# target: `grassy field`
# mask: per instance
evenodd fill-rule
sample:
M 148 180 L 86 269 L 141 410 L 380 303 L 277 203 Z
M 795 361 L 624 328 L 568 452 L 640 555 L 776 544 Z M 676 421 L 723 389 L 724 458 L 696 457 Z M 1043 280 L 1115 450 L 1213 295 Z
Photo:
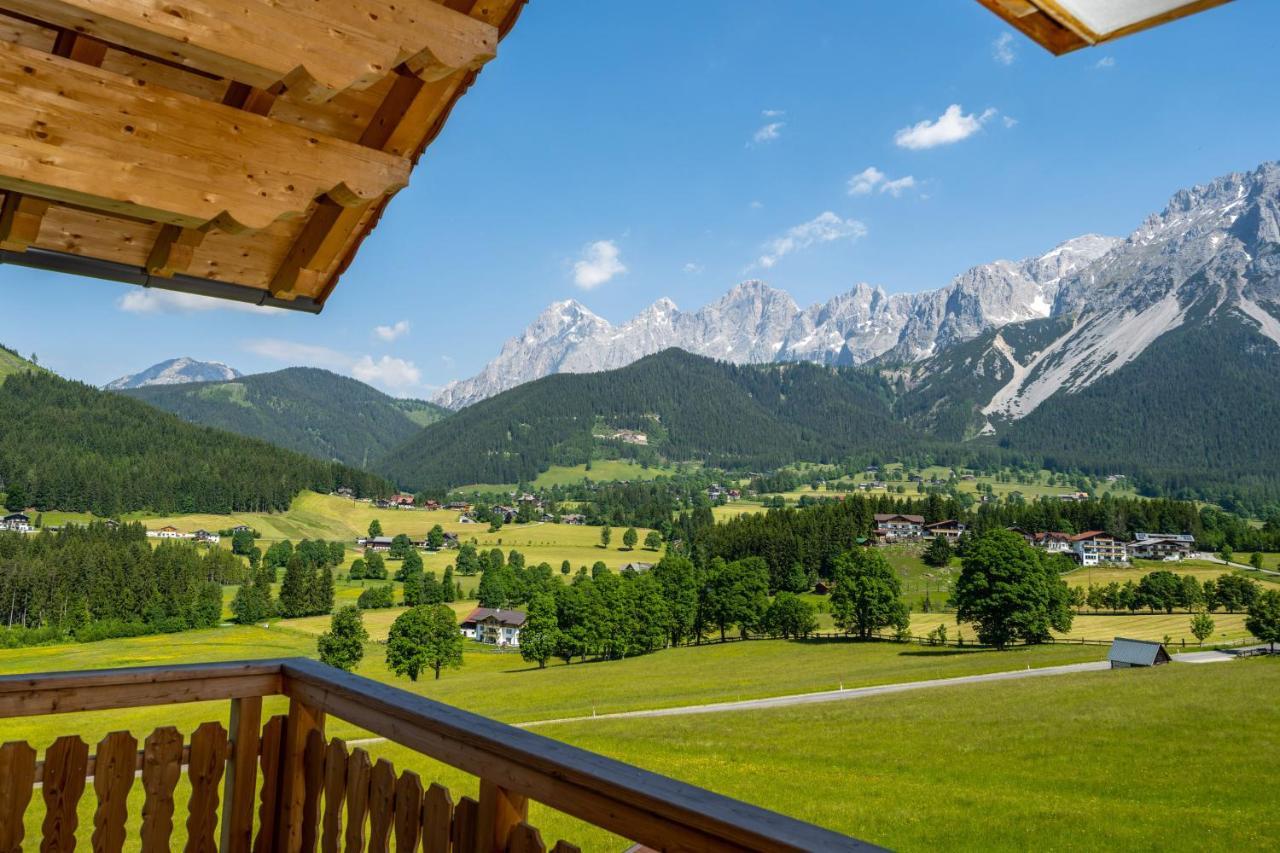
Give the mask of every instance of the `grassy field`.
M 645 467 L 631 460 L 616 460 L 604 459 L 593 461 L 589 470 L 585 464 L 570 466 L 552 466 L 533 480 L 531 484 L 534 488 L 545 488 L 580 483 L 588 479 L 596 482 L 652 480 L 660 476 L 671 476 L 677 469 L 667 466 L 655 466 Z M 516 489 L 518 484 L 474 484 L 460 487 L 454 491 L 465 493 L 509 492 Z M 693 463 L 686 463 L 685 468 L 692 469 L 699 467 Z
M 1280 834 L 1280 817 L 1265 798 L 1245 792 L 1269 790 L 1275 780 L 1274 756 L 1280 753 L 1280 706 L 1258 698 L 1280 694 L 1280 661 L 1261 660 L 1210 666 L 1175 665 L 1149 670 L 1108 671 L 871 698 L 853 702 L 704 716 L 589 721 L 539 728 L 542 733 L 899 850 L 1271 850 Z M 554 812 L 534 815 L 547 837 L 565 836 L 595 849 L 609 849 L 607 837 L 582 833 Z
M 1272 587 L 1280 586 L 1280 577 L 1244 570 L 1235 569 L 1221 564 L 1198 560 L 1185 560 L 1177 562 L 1146 561 L 1139 560 L 1129 567 L 1118 566 L 1083 567 L 1062 576 L 1070 585 L 1086 587 L 1091 583 L 1101 585 L 1116 582 L 1122 584 L 1130 580 L 1138 582 L 1142 576 L 1153 571 L 1168 570 L 1179 576 L 1190 574 L 1201 581 L 1215 579 L 1224 574 L 1240 574 Z
M 1071 631 L 1058 635 L 1062 639 L 1111 640 L 1117 636 L 1161 642 L 1167 635 L 1171 642 L 1180 646 L 1185 643 L 1188 648 L 1200 645 L 1190 631 L 1191 613 L 1146 613 L 1113 615 L 1112 614 L 1075 614 Z M 911 632 L 918 636 L 925 635 L 939 624 L 946 624 L 949 640 L 953 640 L 962 635 L 966 642 L 976 642 L 976 631 L 972 625 L 957 626 L 954 613 L 913 613 L 911 615 Z M 1215 623 L 1215 632 L 1205 643 L 1229 642 L 1250 638 L 1244 627 L 1245 614 L 1230 614 L 1218 612 L 1211 615 Z

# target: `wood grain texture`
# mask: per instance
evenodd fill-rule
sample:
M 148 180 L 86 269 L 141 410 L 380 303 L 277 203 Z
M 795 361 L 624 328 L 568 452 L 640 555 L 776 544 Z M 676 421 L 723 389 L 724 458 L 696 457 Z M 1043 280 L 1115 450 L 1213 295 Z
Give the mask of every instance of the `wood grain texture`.
M 87 744 L 77 736 L 64 736 L 57 739 L 46 752 L 42 777 L 42 794 L 46 808 L 46 816 L 42 826 L 41 853 L 69 853 L 74 850 L 78 817 L 77 808 L 85 787 L 89 754 Z
M 337 738 L 333 738 L 326 749 L 325 762 L 324 797 L 324 812 L 322 821 L 321 850 L 325 853 L 337 853 L 341 846 L 342 836 L 341 832 L 342 814 L 346 800 L 346 787 L 348 768 L 348 755 L 345 743 Z
M 39 239 L 45 215 L 50 207 L 48 200 L 29 197 L 17 192 L 11 192 L 6 195 L 0 207 L 0 249 L 22 252 Z
M 33 795 L 36 772 L 36 752 L 27 742 L 9 742 L 0 747 L 0 853 L 22 853 L 25 830 L 24 816 Z
M 394 796 L 395 806 L 394 815 L 395 847 L 396 853 L 413 853 L 417 850 L 421 835 L 424 807 L 424 790 L 419 776 L 411 771 L 404 771 L 396 782 Z
M 286 718 L 278 715 L 272 717 L 264 727 L 260 743 L 261 784 L 258 829 L 253 848 L 254 853 L 269 853 L 276 849 L 280 789 L 281 759 Z
M 497 30 L 490 25 L 431 2 L 404 3 L 387 0 L 270 0 L 171 0 L 163 5 L 166 14 L 156 14 L 155 0 L 6 0 L 6 9 L 165 59 L 169 62 L 265 89 L 282 83 L 293 97 L 312 102 L 325 102 L 343 90 L 367 88 L 400 63 L 432 79 L 462 68 L 477 68 L 496 54 Z
M 153 732 L 145 741 L 142 774 L 142 784 L 145 794 L 142 813 L 141 846 L 144 853 L 157 853 L 170 850 L 170 840 L 173 826 L 174 792 L 180 775 L 183 750 L 183 738 L 175 727 L 163 727 Z
M 220 849 L 228 853 L 249 853 L 252 843 L 254 794 L 257 786 L 257 769 L 261 724 L 262 697 L 248 697 L 232 700 L 229 724 L 233 755 L 227 766 L 224 788 L 221 841 Z
M 387 759 L 379 759 L 371 771 L 368 805 L 370 821 L 370 830 L 367 850 L 371 853 L 389 853 L 389 845 L 394 818 L 394 801 L 396 785 L 396 773 L 393 765 Z
M 227 231 L 258 230 L 280 219 L 302 216 L 314 199 L 323 194 L 346 206 L 365 204 L 405 186 L 411 166 L 406 159 L 317 134 L 238 109 L 153 86 L 140 87 L 130 78 L 64 58 L 0 42 L 0 187 L 53 200 L 189 228 L 217 227 Z
M 478 846 L 479 841 L 478 828 L 479 805 L 473 798 L 464 797 L 459 800 L 454 812 L 451 840 L 453 850 L 464 853 L 481 850 Z
M 365 826 L 367 819 L 372 767 L 368 754 L 363 750 L 357 749 L 352 751 L 347 763 L 345 847 L 346 851 L 360 851 L 364 849 L 365 835 Z
M 191 791 L 188 809 L 186 853 L 215 853 L 218 849 L 218 817 L 219 791 L 229 751 L 228 732 L 217 722 L 208 722 L 199 726 L 192 736 L 188 769 Z
M 280 759 L 280 792 L 277 849 L 291 851 L 300 849 L 303 830 L 303 814 L 306 797 L 306 773 L 305 758 L 306 746 L 314 731 L 323 735 L 324 712 L 308 703 L 295 699 L 290 701 L 289 710 L 286 721 Z
M 432 783 L 424 797 L 422 845 L 423 853 L 448 853 L 453 835 L 454 805 L 450 792 L 438 783 Z
M 521 822 L 511 829 L 505 848 L 508 853 L 546 853 L 546 848 L 538 830 L 525 822 Z
M 480 842 L 485 850 L 499 851 L 506 848 L 508 839 L 514 828 L 526 820 L 528 813 L 528 800 L 526 796 L 501 787 L 495 780 L 481 777 L 477 831 Z
M 322 732 L 318 729 L 311 729 L 305 748 L 303 761 L 304 769 L 304 789 L 301 816 L 301 834 L 300 849 L 309 852 L 314 850 L 319 836 L 319 806 L 324 787 L 325 762 L 327 746 Z
M 93 771 L 97 805 L 93 821 L 92 847 L 95 853 L 117 853 L 122 850 L 126 837 L 128 795 L 134 783 L 138 754 L 137 739 L 130 732 L 115 732 L 107 735 L 97 746 Z

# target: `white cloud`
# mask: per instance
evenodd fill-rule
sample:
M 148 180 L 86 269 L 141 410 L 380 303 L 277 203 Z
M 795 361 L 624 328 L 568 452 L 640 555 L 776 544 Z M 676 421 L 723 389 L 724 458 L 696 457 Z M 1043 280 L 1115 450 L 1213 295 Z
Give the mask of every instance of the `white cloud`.
M 767 109 L 762 111 L 762 116 L 768 118 L 777 118 L 786 115 L 786 110 Z
M 781 236 L 769 241 L 763 246 L 764 252 L 756 261 L 756 265 L 767 269 L 773 267 L 784 256 L 820 243 L 826 243 L 844 239 L 855 240 L 866 234 L 866 227 L 862 222 L 851 219 L 843 219 L 830 211 L 826 211 L 808 222 L 792 227 Z
M 407 334 L 410 329 L 410 323 L 406 320 L 401 320 L 391 325 L 380 325 L 375 327 L 374 332 L 377 337 L 386 342 L 391 342 Z
M 363 382 L 380 386 L 398 393 L 403 393 L 418 386 L 421 381 L 421 372 L 412 362 L 384 355 L 376 361 L 370 355 L 364 355 L 351 366 L 351 375 Z
M 272 338 L 260 338 L 244 341 L 243 347 L 246 351 L 269 359 L 294 365 L 314 366 L 338 370 L 348 370 L 353 362 L 351 357 L 338 351 L 327 347 Z
M 887 193 L 896 198 L 900 196 L 903 191 L 916 187 L 916 182 L 913 176 L 908 175 L 898 179 L 885 181 L 880 188 L 880 193 Z
M 992 54 L 994 59 L 999 63 L 1006 66 L 1012 65 L 1016 59 L 1016 54 L 1014 48 L 1015 39 L 1011 33 L 1005 32 L 999 35 L 992 44 Z
M 916 187 L 916 181 L 914 177 L 909 175 L 896 179 L 889 179 L 885 173 L 873 166 L 869 166 L 861 172 L 851 177 L 847 184 L 847 191 L 849 195 L 865 195 L 869 194 L 878 188 L 880 193 L 886 193 L 899 198 L 903 191 Z
M 863 195 L 871 193 L 873 189 L 885 179 L 886 175 L 874 166 L 869 166 L 861 172 L 850 178 L 848 184 L 848 195 Z
M 786 122 L 771 122 L 758 129 L 753 136 L 753 142 L 758 145 L 765 144 L 774 141 L 780 137 L 781 131 Z
M 1102 70 L 1113 68 L 1115 66 L 1116 62 L 1115 58 L 1111 56 L 1104 56 L 1095 63 L 1094 68 Z
M 123 294 L 117 301 L 117 307 L 124 312 L 139 314 L 182 314 L 221 310 L 228 310 L 252 313 L 277 313 L 283 310 L 276 308 L 155 288 L 134 288 Z
M 1002 122 L 1005 128 L 1012 128 L 1019 123 L 1018 119 L 1007 115 L 1002 117 Z
M 979 114 L 965 114 L 959 104 L 951 104 L 936 121 L 925 120 L 909 127 L 900 129 L 895 135 L 894 140 L 899 147 L 918 150 L 959 142 L 978 132 L 986 122 L 997 115 L 997 110 L 990 108 Z
M 693 262 L 685 263 L 682 268 L 683 272 L 687 274 L 701 274 L 704 269 L 703 265 Z
M 584 246 L 580 259 L 574 263 L 574 282 L 578 287 L 589 290 L 607 282 L 617 276 L 626 273 L 627 269 L 620 259 L 620 250 L 612 240 L 599 240 Z

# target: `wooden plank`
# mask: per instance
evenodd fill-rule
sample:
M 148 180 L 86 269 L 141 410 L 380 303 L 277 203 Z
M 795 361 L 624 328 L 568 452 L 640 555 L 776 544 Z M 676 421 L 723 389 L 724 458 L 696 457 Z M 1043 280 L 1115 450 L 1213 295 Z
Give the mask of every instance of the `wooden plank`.
M 128 795 L 133 785 L 139 756 L 136 737 L 126 731 L 109 733 L 98 745 L 92 768 L 97 804 L 93 822 L 92 848 L 97 853 L 117 853 L 122 850 L 126 837 L 126 828 Z
M 229 752 L 227 731 L 217 722 L 208 722 L 200 725 L 192 737 L 188 768 L 191 790 L 188 811 L 186 853 L 217 853 L 219 789 Z
M 6 9 L 204 72 L 265 89 L 283 83 L 292 96 L 312 102 L 326 101 L 342 90 L 367 88 L 401 63 L 431 80 L 460 69 L 479 67 L 494 56 L 499 36 L 495 27 L 432 2 L 405 3 L 394 0 L 230 0 L 171 0 L 158 15 L 156 0 L 4 0 Z
M 281 693 L 281 660 L 129 668 L 75 672 L 0 676 L 0 718 L 160 705 Z
M 389 843 L 394 819 L 396 778 L 394 766 L 386 759 L 379 759 L 371 772 L 368 808 L 370 819 L 370 830 L 367 850 L 371 853 L 389 853 Z
M 14 191 L 6 194 L 0 209 L 0 249 L 23 252 L 39 239 L 42 224 L 51 204 L 46 200 L 30 197 Z
M 285 693 L 312 703 L 341 719 L 486 780 L 506 791 L 538 801 L 617 834 L 657 848 L 684 847 L 707 850 L 759 849 L 824 851 L 874 848 L 855 839 L 717 794 L 383 684 L 306 660 L 296 659 L 283 663 Z
M 173 795 L 180 775 L 183 752 L 183 738 L 176 728 L 164 727 L 156 730 L 145 740 L 142 774 L 142 781 L 145 797 L 142 813 L 141 844 L 143 853 L 168 853 L 173 825 L 174 800 Z
M 107 45 L 100 41 L 68 29 L 59 32 L 56 38 L 51 53 L 85 64 L 96 66 L 102 65 L 107 53 Z
M 581 853 L 580 848 L 563 840 L 559 840 L 553 848 L 553 853 Z
M 41 853 L 69 853 L 74 850 L 78 823 L 77 806 L 85 788 L 88 759 L 88 746 L 79 736 L 64 736 L 57 739 L 46 752 L 42 777 L 42 793 L 46 809 L 46 816 L 42 826 L 42 839 L 40 845 Z
M 482 849 L 495 852 L 505 850 L 508 839 L 515 827 L 527 819 L 528 811 L 528 801 L 526 796 L 507 790 L 491 779 L 481 777 L 477 833 Z
M 141 87 L 128 77 L 0 41 L 0 187 L 50 199 L 191 228 L 213 226 L 232 231 L 261 229 L 280 219 L 303 215 L 316 197 L 326 194 L 337 203 L 348 206 L 367 204 L 406 185 L 411 164 L 404 158 L 323 136 L 261 116 L 158 87 Z
M 319 833 L 319 804 L 325 781 L 325 760 L 327 747 L 325 743 L 323 733 L 316 728 L 309 733 L 304 753 L 304 793 L 301 820 L 302 831 L 300 849 L 307 852 L 314 851 Z
M 278 805 L 280 792 L 281 758 L 286 718 L 279 715 L 271 718 L 264 727 L 260 744 L 261 784 L 258 831 L 253 847 L 254 853 L 270 853 L 276 849 Z
M 9 742 L 0 747 L 0 853 L 22 853 L 25 830 L 25 813 L 33 794 L 36 774 L 36 751 L 25 742 Z
M 294 699 L 290 702 L 280 757 L 280 797 L 278 808 L 280 813 L 277 837 L 277 849 L 291 851 L 300 850 L 303 828 L 303 816 L 306 794 L 305 749 L 313 731 L 319 731 L 323 736 L 324 712 L 302 701 Z
M 345 804 L 346 784 L 348 769 L 348 756 L 345 743 L 337 738 L 333 738 L 327 748 L 325 759 L 324 808 L 321 844 L 322 853 L 338 853 L 341 842 L 341 813 Z
M 229 723 L 233 754 L 228 762 L 224 787 L 222 826 L 220 849 L 228 853 L 249 853 L 252 842 L 254 794 L 256 790 L 262 704 L 262 697 L 249 697 L 232 700 Z
M 421 835 L 424 807 L 424 790 L 419 776 L 411 771 L 404 771 L 396 783 L 394 795 L 395 809 L 394 820 L 396 853 L 412 853 L 417 850 Z
M 546 848 L 538 830 L 525 822 L 521 822 L 511 829 L 505 848 L 510 853 L 546 853 Z
M 459 853 L 469 853 L 480 850 L 478 830 L 479 806 L 476 801 L 468 797 L 464 797 L 459 800 L 454 813 L 453 830 L 451 839 L 453 850 Z
M 346 792 L 346 805 L 345 850 L 354 853 L 364 850 L 364 829 L 367 817 L 369 792 L 371 777 L 371 764 L 368 754 L 364 750 L 356 749 L 350 755 L 347 765 Z
M 205 230 L 174 225 L 163 225 L 145 264 L 148 274 L 164 278 L 170 278 L 175 274 L 189 270 L 196 250 L 203 241 L 206 234 Z
M 424 797 L 422 847 L 423 853 L 449 853 L 450 845 L 453 834 L 453 822 L 454 808 L 452 798 L 448 790 L 437 783 L 432 783 Z

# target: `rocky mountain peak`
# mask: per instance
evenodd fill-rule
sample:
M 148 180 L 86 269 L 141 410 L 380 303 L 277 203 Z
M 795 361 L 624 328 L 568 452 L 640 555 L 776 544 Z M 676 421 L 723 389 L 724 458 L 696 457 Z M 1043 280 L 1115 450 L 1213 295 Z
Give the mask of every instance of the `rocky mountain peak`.
M 130 374 L 116 379 L 103 386 L 107 390 L 119 390 L 157 385 L 173 385 L 195 382 L 218 381 L 230 381 L 243 376 L 240 372 L 221 362 L 205 362 L 186 357 L 180 357 L 161 362 L 135 374 Z

